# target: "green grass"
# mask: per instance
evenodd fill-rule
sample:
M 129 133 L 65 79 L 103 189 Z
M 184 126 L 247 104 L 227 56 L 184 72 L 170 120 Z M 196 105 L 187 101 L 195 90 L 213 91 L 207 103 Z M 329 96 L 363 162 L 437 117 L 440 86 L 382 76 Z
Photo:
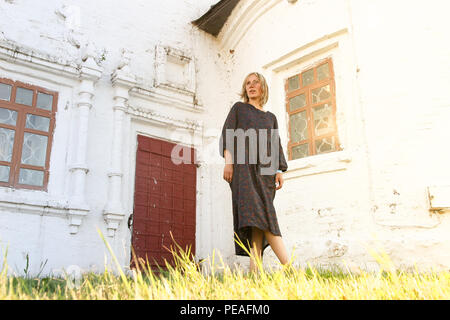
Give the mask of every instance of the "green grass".
M 167 270 L 157 274 L 151 270 L 141 261 L 139 270 L 133 270 L 131 276 L 123 271 L 111 251 L 112 257 L 116 264 L 116 271 L 106 270 L 101 274 L 86 273 L 75 283 L 69 278 L 46 277 L 42 278 L 18 277 L 7 276 L 8 265 L 4 263 L 0 275 L 0 300 L 8 299 L 73 300 L 162 299 L 231 300 L 266 299 L 400 299 L 450 299 L 450 272 L 408 272 L 395 270 L 392 263 L 384 253 L 372 252 L 380 267 L 379 272 L 367 272 L 360 270 L 354 273 L 336 268 L 332 270 L 320 269 L 310 266 L 306 269 L 289 267 L 274 269 L 264 269 L 261 261 L 258 262 L 259 272 L 253 273 L 237 268 L 232 270 L 214 255 L 210 260 L 199 263 L 193 260 L 189 251 L 178 250 L 174 252 L 175 266 L 166 265 Z M 210 272 L 202 272 L 199 265 L 207 265 Z M 105 241 L 105 245 L 110 250 L 109 244 Z

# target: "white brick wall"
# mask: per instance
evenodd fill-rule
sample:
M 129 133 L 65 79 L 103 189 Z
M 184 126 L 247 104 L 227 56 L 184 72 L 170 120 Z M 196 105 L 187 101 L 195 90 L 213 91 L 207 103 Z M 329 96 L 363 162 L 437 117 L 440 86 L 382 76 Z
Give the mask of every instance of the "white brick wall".
M 283 85 L 284 78 L 301 71 L 323 58 L 332 57 L 335 70 L 338 129 L 345 151 L 290 162 L 284 188 L 277 192 L 275 201 L 282 233 L 290 250 L 294 250 L 299 264 L 311 263 L 328 264 L 347 262 L 369 268 L 377 268 L 368 250 L 381 243 L 399 266 L 410 266 L 416 262 L 422 267 L 449 267 L 448 213 L 430 216 L 425 188 L 430 185 L 446 185 L 450 184 L 447 120 L 450 115 L 450 105 L 448 96 L 450 47 L 446 38 L 446 2 L 436 0 L 432 2 L 348 0 L 331 1 L 319 0 L 289 2 L 280 0 L 241 1 L 216 39 L 192 26 L 189 22 L 204 14 L 215 1 L 136 1 L 132 2 L 51 0 L 43 2 L 24 0 L 20 1 L 0 1 L 0 41 L 29 54 L 66 68 L 64 72 L 51 72 L 12 58 L 0 61 L 0 75 L 60 91 L 54 147 L 51 160 L 51 193 L 43 198 L 42 194 L 28 191 L 1 191 L 2 198 L 23 199 L 27 202 L 57 201 L 62 207 L 50 214 L 20 213 L 18 209 L 3 209 L 0 215 L 0 239 L 3 251 L 8 244 L 8 262 L 15 272 L 22 272 L 29 254 L 31 272 L 38 273 L 41 264 L 48 259 L 44 273 L 76 265 L 83 269 L 103 269 L 105 250 L 95 228 L 107 234 L 103 211 L 108 201 L 108 176 L 111 166 L 107 156 L 112 144 L 114 92 L 110 75 L 119 67 L 123 47 L 130 51 L 129 69 L 139 86 L 152 91 L 156 99 L 141 92 L 131 92 L 128 104 L 135 110 L 123 122 L 123 202 L 125 221 L 133 208 L 135 137 L 138 132 L 171 138 L 189 139 L 185 129 L 172 131 L 154 123 L 170 123 L 179 129 L 191 120 L 200 123 L 200 149 L 204 162 L 199 170 L 197 212 L 197 256 L 203 259 L 216 248 L 228 262 L 248 264 L 248 259 L 234 257 L 231 198 L 228 185 L 222 179 L 223 161 L 218 154 L 218 133 L 231 105 L 237 100 L 243 77 L 254 70 L 263 72 L 270 84 L 270 98 L 267 108 L 277 115 L 285 151 L 287 140 Z M 102 73 L 96 85 L 89 121 L 87 150 L 86 201 L 90 209 L 76 234 L 70 234 L 64 207 L 71 193 L 72 183 L 69 169 L 77 140 L 77 102 L 79 81 L 75 69 L 81 62 L 83 47 L 88 41 L 93 44 L 92 53 Z M 159 71 L 155 48 L 169 47 L 191 56 L 194 78 L 185 79 L 194 91 L 197 110 L 190 112 L 189 95 L 155 87 L 155 70 Z M 129 260 L 130 233 L 123 220 L 113 238 L 108 238 L 122 264 L 126 266 Z M 270 248 L 266 260 L 277 261 Z M 139 113 L 147 114 L 136 122 Z
M 114 93 L 111 81 L 111 75 L 121 63 L 121 54 L 123 47 L 130 52 L 129 68 L 139 87 L 152 89 L 154 84 L 155 62 L 155 47 L 166 46 L 184 52 L 195 60 L 193 66 L 199 67 L 197 60 L 212 53 L 205 51 L 211 47 L 210 40 L 189 23 L 208 10 L 214 0 L 190 1 L 135 1 L 131 3 L 116 1 L 77 1 L 55 0 L 41 2 L 25 1 L 0 1 L 0 44 L 17 49 L 20 59 L 16 59 L 17 54 L 5 49 L 4 59 L 0 59 L 0 76 L 45 87 L 59 92 L 57 121 L 51 158 L 49 192 L 45 193 L 26 190 L 12 190 L 3 187 L 0 193 L 2 202 L 0 218 L 0 240 L 2 256 L 8 246 L 8 263 L 12 272 L 23 273 L 28 254 L 30 263 L 29 274 L 38 274 L 42 263 L 47 262 L 42 274 L 55 273 L 74 265 L 84 270 L 89 269 L 103 270 L 105 248 L 97 232 L 97 227 L 106 237 L 107 231 L 103 213 L 108 203 L 109 174 L 111 170 L 110 151 L 112 146 Z M 76 234 L 71 234 L 67 210 L 74 183 L 70 171 L 75 158 L 78 139 L 78 102 L 79 81 L 76 68 L 80 65 L 85 45 L 88 41 L 92 46 L 91 52 L 102 74 L 96 85 L 89 115 L 86 163 L 88 171 L 86 175 L 85 200 L 90 210 L 83 219 Z M 125 222 L 133 209 L 135 142 L 137 132 L 169 138 L 174 134 L 169 130 L 163 130 L 144 119 L 139 124 L 128 115 L 123 123 L 123 176 L 122 197 L 124 218 L 114 236 L 107 238 L 119 260 L 125 266 L 129 265 L 131 235 Z M 164 93 L 173 102 L 162 103 L 162 94 L 151 100 L 149 96 L 132 94 L 128 104 L 134 108 L 142 108 L 155 111 L 153 117 L 162 123 L 172 123 L 175 130 L 193 120 L 202 123 L 202 118 L 214 113 L 209 110 L 203 113 L 188 111 L 182 94 Z M 198 206 L 199 215 L 204 214 L 206 205 L 199 199 Z M 49 67 L 38 67 L 42 62 L 51 68 L 71 71 L 50 71 Z M 209 58 L 203 65 L 212 67 L 215 61 Z M 213 67 L 197 73 L 200 77 L 209 73 Z M 24 211 L 31 204 L 40 204 L 32 210 Z M 187 85 L 196 84 L 195 73 Z M 202 254 L 202 245 L 197 245 L 197 253 Z M 180 137 L 191 135 L 182 130 Z M 215 72 L 209 76 L 209 81 L 215 77 Z M 205 88 L 197 91 L 201 93 L 209 89 Z M 46 212 L 47 204 L 50 208 L 50 213 Z M 205 83 L 200 78 L 198 85 Z M 199 39 L 193 36 L 198 33 Z
M 405 1 L 336 1 L 312 0 L 290 4 L 286 1 L 264 1 L 271 9 L 266 11 L 253 9 L 243 15 L 250 2 L 244 0 L 233 13 L 221 35 L 224 59 L 232 61 L 230 82 L 237 92 L 244 75 L 254 70 L 262 70 L 271 83 L 271 96 L 268 109 L 275 112 L 279 120 L 284 118 L 283 80 L 326 56 L 333 57 L 335 70 L 339 134 L 350 160 L 339 165 L 323 164 L 324 169 L 335 166 L 336 171 L 323 172 L 319 159 L 308 159 L 289 162 L 290 169 L 305 168 L 285 173 L 287 180 L 284 189 L 278 192 L 275 201 L 282 233 L 290 248 L 296 248 L 299 263 L 341 263 L 345 261 L 369 267 L 375 262 L 368 250 L 378 240 L 399 266 L 411 266 L 416 260 L 420 267 L 448 266 L 450 261 L 444 252 L 448 251 L 448 214 L 430 214 L 426 192 L 428 185 L 448 185 L 450 181 L 447 166 L 450 155 L 445 146 L 449 136 L 444 124 L 449 114 L 450 99 L 446 89 L 450 81 L 448 65 L 450 48 L 445 38 L 449 26 L 444 17 L 449 5 L 444 1 L 433 1 L 429 3 Z M 249 28 L 236 29 L 237 25 L 251 24 Z M 338 43 L 333 49 L 326 49 L 334 40 Z M 229 49 L 235 50 L 233 56 L 228 53 Z M 242 38 L 231 35 L 242 33 Z M 255 15 L 255 21 L 248 22 Z M 277 260 L 272 253 L 271 260 Z

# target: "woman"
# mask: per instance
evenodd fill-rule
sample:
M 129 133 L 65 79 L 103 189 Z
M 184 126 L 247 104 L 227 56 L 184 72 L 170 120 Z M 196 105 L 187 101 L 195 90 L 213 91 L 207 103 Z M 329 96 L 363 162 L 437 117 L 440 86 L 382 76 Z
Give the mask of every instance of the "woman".
M 234 104 L 225 120 L 220 141 L 220 155 L 225 158 L 223 177 L 229 184 L 232 192 L 233 212 L 233 221 L 236 240 L 240 240 L 248 250 L 243 249 L 239 244 L 235 242 L 235 255 L 249 256 L 248 251 L 254 258 L 261 259 L 264 250 L 269 244 L 283 266 L 288 263 L 289 259 L 279 228 L 275 210 L 273 203 L 276 191 L 283 187 L 283 178 L 282 173 L 288 169 L 278 133 L 278 125 L 276 116 L 272 113 L 263 109 L 268 99 L 268 88 L 264 77 L 256 72 L 252 72 L 245 79 L 242 85 L 241 97 L 243 101 Z M 257 142 L 250 143 L 250 133 L 245 140 L 245 161 L 235 161 L 241 159 L 237 155 L 240 151 L 236 142 L 237 138 L 233 137 L 227 140 L 227 134 L 240 132 L 236 129 L 241 129 L 246 132 L 256 131 Z M 270 154 L 270 164 L 276 163 L 277 167 L 270 174 L 262 174 L 263 169 L 268 169 L 265 161 L 261 161 L 260 147 L 259 140 L 267 133 L 267 153 L 278 144 L 276 151 Z M 257 271 L 256 261 L 251 257 L 250 262 L 250 271 Z M 256 147 L 257 151 L 256 162 L 252 160 L 251 149 Z

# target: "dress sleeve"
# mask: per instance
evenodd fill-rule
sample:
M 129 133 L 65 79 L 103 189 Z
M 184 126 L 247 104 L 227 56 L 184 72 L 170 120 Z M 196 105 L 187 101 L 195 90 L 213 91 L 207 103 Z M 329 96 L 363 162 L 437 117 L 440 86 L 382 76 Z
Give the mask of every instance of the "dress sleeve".
M 225 149 L 231 150 L 229 149 L 231 148 L 227 148 L 226 143 L 226 131 L 227 129 L 231 129 L 235 130 L 237 128 L 238 122 L 238 114 L 237 110 L 238 106 L 238 103 L 235 103 L 232 108 L 231 108 L 223 126 L 221 135 L 219 143 L 219 152 L 222 157 L 224 157 L 224 153 Z
M 288 167 L 287 162 L 285 158 L 283 148 L 281 143 L 281 139 L 278 135 L 279 143 L 279 165 L 278 170 L 280 170 L 283 172 L 287 171 Z M 278 131 L 278 124 L 276 116 L 275 115 L 274 125 L 274 129 L 277 129 Z

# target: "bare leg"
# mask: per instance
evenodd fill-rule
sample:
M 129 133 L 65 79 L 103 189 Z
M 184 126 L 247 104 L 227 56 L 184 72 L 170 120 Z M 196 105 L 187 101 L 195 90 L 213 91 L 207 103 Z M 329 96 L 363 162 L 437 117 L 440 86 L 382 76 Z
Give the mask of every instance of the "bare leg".
M 264 232 L 256 227 L 252 227 L 252 232 L 251 247 L 250 251 L 251 255 L 257 258 L 257 259 L 261 259 L 262 248 L 262 244 Z M 250 271 L 255 272 L 259 269 L 256 262 L 251 256 L 250 259 Z
M 272 249 L 278 258 L 281 263 L 281 264 L 286 265 L 289 261 L 289 256 L 283 241 L 281 237 L 273 235 L 270 231 L 267 230 L 263 232 L 265 236 Z

